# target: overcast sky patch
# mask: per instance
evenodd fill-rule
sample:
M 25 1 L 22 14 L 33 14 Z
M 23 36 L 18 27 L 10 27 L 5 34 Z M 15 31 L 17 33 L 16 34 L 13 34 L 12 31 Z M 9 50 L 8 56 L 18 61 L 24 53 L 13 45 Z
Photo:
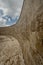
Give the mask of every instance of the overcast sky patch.
M 23 4 L 23 0 L 0 0 L 0 15 L 1 13 L 0 20 L 0 28 L 3 24 L 4 27 L 5 25 L 9 26 L 5 23 L 8 22 L 4 19 L 2 18 L 5 17 L 7 15 L 13 18 L 12 19 L 14 18 L 15 19 L 14 17 L 18 16 L 17 17 L 19 18 L 21 11 L 22 6 Z M 12 20 L 14 21 L 13 23 L 17 21 Z M 2 9 L 3 12 L 1 12 Z M 11 20 L 10 22 L 12 22 Z M 1 14 L 2 13 L 4 14 Z M 10 24 L 9 23 L 9 25 L 10 25 Z

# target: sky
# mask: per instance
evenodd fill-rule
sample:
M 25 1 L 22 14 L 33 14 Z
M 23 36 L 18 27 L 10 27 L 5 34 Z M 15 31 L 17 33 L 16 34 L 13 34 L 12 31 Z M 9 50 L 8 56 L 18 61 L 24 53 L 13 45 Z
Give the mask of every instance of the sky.
M 23 3 L 23 0 L 0 0 L 0 27 L 3 27 L 15 24 L 19 18 L 21 11 Z

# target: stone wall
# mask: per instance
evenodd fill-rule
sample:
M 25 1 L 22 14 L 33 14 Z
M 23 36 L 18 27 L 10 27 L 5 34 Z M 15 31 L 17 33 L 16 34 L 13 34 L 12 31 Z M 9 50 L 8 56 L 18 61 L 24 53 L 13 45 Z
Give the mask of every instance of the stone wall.
M 0 35 L 4 36 L 2 35 L 4 35 L 8 37 L 8 39 L 10 35 L 11 36 L 17 39 L 21 48 L 23 56 L 22 56 L 24 60 L 24 64 L 27 65 L 43 65 L 43 0 L 24 0 L 24 4 L 22 10 L 20 18 L 17 23 L 18 24 L 12 25 L 14 26 L 4 28 L 0 28 Z M 20 65 L 22 64 L 23 65 L 22 62 Z M 15 39 L 14 38 L 14 40 L 15 40 Z M 7 42 L 6 41 L 6 43 L 7 43 Z M 13 50 L 13 49 L 12 48 L 12 50 Z

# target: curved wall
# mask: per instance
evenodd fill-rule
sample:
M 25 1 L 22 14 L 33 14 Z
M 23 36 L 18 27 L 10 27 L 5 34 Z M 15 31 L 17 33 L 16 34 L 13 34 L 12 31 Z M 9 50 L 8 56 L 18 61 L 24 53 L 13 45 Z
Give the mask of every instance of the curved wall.
M 12 36 L 18 40 L 22 50 L 24 61 L 25 65 L 43 65 L 43 43 L 42 45 L 43 41 L 43 29 L 42 31 L 43 25 L 43 0 L 24 0 L 24 4 L 23 8 L 20 19 L 19 20 L 17 23 L 17 24 L 7 28 L 0 28 L 0 35 L 3 35 L 10 36 L 8 35 Z M 36 24 L 36 22 L 37 22 L 37 23 Z M 40 23 L 41 23 L 42 24 L 40 24 Z M 41 28 L 40 26 L 41 25 Z M 33 28 L 33 26 L 34 26 L 34 27 Z M 38 29 L 38 27 L 39 27 L 39 28 Z M 39 31 L 39 29 L 40 29 L 40 30 Z M 41 32 L 40 33 L 40 31 L 41 31 Z M 42 34 L 42 35 L 41 36 L 41 34 Z

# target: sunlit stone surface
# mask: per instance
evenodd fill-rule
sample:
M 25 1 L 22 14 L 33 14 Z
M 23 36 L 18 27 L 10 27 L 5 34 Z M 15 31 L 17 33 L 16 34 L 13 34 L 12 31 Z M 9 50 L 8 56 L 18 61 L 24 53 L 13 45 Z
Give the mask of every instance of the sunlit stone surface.
M 13 37 L 9 36 L 0 36 L 0 65 L 24 65 L 24 63 L 22 51 L 20 46 L 18 40 Z

